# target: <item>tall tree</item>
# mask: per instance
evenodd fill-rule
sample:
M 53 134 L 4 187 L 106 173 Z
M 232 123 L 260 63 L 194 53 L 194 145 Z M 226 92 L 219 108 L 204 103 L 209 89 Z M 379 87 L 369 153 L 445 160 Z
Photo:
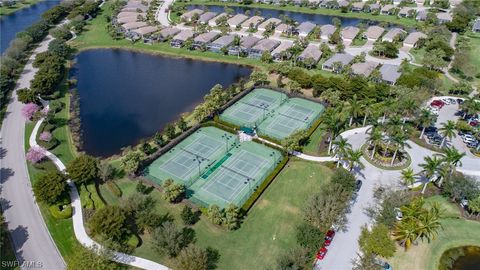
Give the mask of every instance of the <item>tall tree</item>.
M 441 144 L 444 148 L 447 137 L 450 140 L 456 136 L 455 129 L 455 122 L 451 120 L 446 121 L 448 122 L 442 123 L 442 127 L 438 130 L 440 130 L 440 133 L 443 137 Z
M 33 186 L 33 189 L 35 196 L 39 201 L 51 204 L 55 203 L 58 199 L 66 190 L 66 180 L 64 175 L 58 171 L 54 170 L 56 171 L 51 171 L 44 174 L 40 176 Z
M 361 158 L 363 154 L 361 150 L 359 149 L 355 150 L 351 149 L 348 149 L 347 152 L 346 159 L 348 163 L 349 171 L 351 171 L 356 167 L 364 168 L 364 164 L 361 162 Z
M 422 131 L 419 138 L 422 139 L 426 128 L 433 124 L 435 118 L 431 111 L 426 109 L 422 109 L 418 118 L 417 119 L 418 124 L 422 127 Z
M 340 136 L 333 142 L 334 146 L 334 155 L 338 158 L 337 167 L 338 168 L 339 167 L 341 162 L 342 162 L 342 159 L 346 158 L 347 155 L 349 150 L 351 149 L 351 145 L 348 141 L 348 140 Z
M 390 237 L 390 233 L 388 227 L 382 224 L 377 224 L 369 231 L 366 227 L 362 227 L 361 235 L 358 241 L 361 248 L 364 253 L 372 253 L 381 256 L 385 258 L 389 258 L 393 256 L 396 250 L 395 243 Z
M 97 159 L 91 156 L 83 154 L 79 156 L 70 162 L 67 166 L 66 171 L 68 172 L 68 176 L 75 182 L 78 184 L 83 183 L 87 183 L 94 180 L 98 177 L 98 163 Z
M 412 186 L 415 181 L 415 174 L 412 168 L 409 167 L 409 168 L 402 170 L 401 175 L 402 173 L 402 179 L 405 185 L 408 186 Z

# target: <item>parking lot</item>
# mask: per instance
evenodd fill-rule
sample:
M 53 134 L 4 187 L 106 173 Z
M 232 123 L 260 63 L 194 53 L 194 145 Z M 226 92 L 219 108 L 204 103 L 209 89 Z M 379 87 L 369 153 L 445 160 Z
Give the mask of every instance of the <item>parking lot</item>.
M 460 105 L 463 101 L 459 99 L 449 98 L 436 98 L 429 103 L 428 108 L 433 114 L 437 116 L 437 119 L 434 126 L 426 128 L 425 133 L 426 140 L 429 144 L 440 146 L 443 139 L 440 130 L 444 123 L 445 123 L 449 120 L 456 121 L 464 117 L 465 113 L 460 110 Z M 466 115 L 464 119 L 471 127 L 472 131 L 470 132 L 456 132 L 457 135 L 450 140 L 446 141 L 447 146 L 452 146 L 456 148 L 460 151 L 466 152 L 468 156 L 474 157 L 470 150 L 479 146 L 479 142 L 474 133 L 478 133 L 479 123 L 478 115 Z

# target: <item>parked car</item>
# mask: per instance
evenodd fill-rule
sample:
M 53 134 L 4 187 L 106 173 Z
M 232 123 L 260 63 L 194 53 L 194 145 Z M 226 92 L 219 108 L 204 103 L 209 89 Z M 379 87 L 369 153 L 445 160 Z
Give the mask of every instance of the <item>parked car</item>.
M 319 251 L 316 254 L 316 258 L 319 260 L 323 260 L 328 251 L 329 250 L 325 247 L 321 247 Z
M 330 230 L 326 232 L 325 239 L 324 246 L 329 246 L 331 243 L 335 235 L 335 231 L 334 230 Z
M 431 107 L 440 108 L 442 108 L 445 104 L 446 103 L 441 100 L 433 100 L 430 104 Z
M 361 188 L 362 184 L 363 184 L 361 180 L 356 180 L 355 185 L 355 192 L 359 192 L 359 191 Z
M 459 98 L 457 98 L 457 103 L 459 104 L 463 104 L 464 102 L 464 100 Z
M 403 219 L 403 213 L 402 213 L 400 208 L 394 208 L 395 215 L 397 220 L 399 221 Z

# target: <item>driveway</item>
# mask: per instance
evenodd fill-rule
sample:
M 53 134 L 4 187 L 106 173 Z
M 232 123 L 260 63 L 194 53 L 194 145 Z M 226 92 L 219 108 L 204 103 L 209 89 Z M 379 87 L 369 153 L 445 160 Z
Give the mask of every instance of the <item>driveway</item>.
M 375 188 L 381 185 L 386 186 L 399 186 L 398 183 L 400 176 L 400 171 L 390 171 L 380 170 L 372 165 L 362 158 L 362 162 L 365 166 L 365 168 L 356 173 L 357 179 L 361 179 L 363 184 L 359 193 L 357 199 L 347 216 L 348 220 L 345 231 L 341 231 L 337 232 L 334 239 L 328 249 L 329 251 L 323 260 L 316 263 L 314 269 L 319 270 L 343 270 L 352 269 L 352 261 L 357 258 L 359 250 L 358 239 L 360 235 L 362 226 L 366 225 L 369 226 L 372 220 L 367 215 L 365 209 L 373 204 L 374 199 L 373 195 Z M 358 149 L 366 142 L 367 135 L 363 129 L 360 133 L 352 134 L 346 136 L 353 149 Z
M 28 173 L 25 162 L 24 145 L 25 121 L 21 114 L 22 104 L 17 101 L 15 93 L 9 106 L 1 129 L 0 154 L 1 165 L 0 178 L 0 191 L 1 205 L 13 243 L 17 259 L 20 264 L 25 262 L 40 269 L 56 270 L 65 268 L 65 263 L 49 233 L 34 198 Z M 33 60 L 37 53 L 46 51 L 51 38 L 46 38 L 32 54 L 22 73 L 15 90 L 30 87 L 30 82 L 37 70 L 32 67 Z

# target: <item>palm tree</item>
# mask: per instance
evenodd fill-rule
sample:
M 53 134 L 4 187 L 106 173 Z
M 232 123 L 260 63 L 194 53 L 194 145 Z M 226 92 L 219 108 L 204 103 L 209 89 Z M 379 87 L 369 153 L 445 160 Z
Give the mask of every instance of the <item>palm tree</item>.
M 406 186 L 412 186 L 415 181 L 415 174 L 412 168 L 409 167 L 409 168 L 402 170 L 401 175 L 402 173 L 402 178 Z
M 468 115 L 470 115 L 480 111 L 480 102 L 477 102 L 474 97 L 470 97 L 466 99 L 465 98 L 463 105 L 462 103 L 461 108 L 464 112 L 463 118 L 464 118 Z
M 325 114 L 324 123 L 329 134 L 329 139 L 328 154 L 330 155 L 331 150 L 333 141 L 334 138 L 337 137 L 341 130 L 342 130 L 345 123 L 344 122 L 341 118 L 339 113 L 338 110 L 330 110 Z
M 403 150 L 405 147 L 409 147 L 410 149 L 410 145 L 405 141 L 409 138 L 408 137 L 404 132 L 402 132 L 392 136 L 392 143 L 393 141 L 395 151 L 394 152 L 391 163 L 391 165 L 392 167 L 395 160 L 399 150 Z
M 346 105 L 345 110 L 347 110 L 350 117 L 349 124 L 349 126 L 351 126 L 353 122 L 353 120 L 357 118 L 360 111 L 363 109 L 364 105 L 359 101 L 358 102 L 357 96 L 358 95 L 354 94 L 351 100 L 347 101 L 345 105 Z
M 371 106 L 367 106 L 365 105 L 363 108 L 364 116 L 362 124 L 363 128 L 366 124 L 367 117 L 371 115 L 375 112 L 373 107 Z M 373 101 L 371 100 L 365 100 L 365 104 L 370 104 Z
M 376 148 L 379 144 L 383 142 L 383 135 L 380 129 L 379 128 L 374 126 L 370 130 L 369 138 L 368 141 L 373 147 L 370 158 L 373 159 L 376 149 Z
M 403 100 L 403 101 L 400 105 L 401 114 L 403 115 L 403 124 L 405 124 L 406 120 L 406 119 L 411 117 L 418 107 L 416 103 L 413 99 L 409 98 L 407 98 Z
M 441 146 L 446 146 L 444 145 L 445 143 L 447 138 L 450 140 L 454 137 L 456 136 L 455 131 L 455 122 L 451 120 L 449 120 L 445 123 L 442 123 L 442 127 L 440 129 L 440 133 L 443 137 L 442 141 Z
M 435 117 L 430 110 L 424 109 L 422 109 L 418 118 L 417 119 L 419 125 L 422 126 L 422 131 L 419 138 L 422 139 L 426 128 L 427 127 L 433 124 Z
M 402 219 L 402 222 L 396 224 L 395 229 L 394 227 L 393 234 L 394 240 L 399 241 L 401 246 L 405 246 L 405 250 L 408 250 L 412 243 L 418 238 L 417 229 L 417 225 L 415 221 L 413 220 L 407 220 L 403 221 Z
M 338 168 L 342 159 L 342 158 L 346 157 L 348 150 L 352 149 L 351 148 L 351 144 L 344 138 L 340 136 L 338 139 L 333 142 L 333 143 L 335 146 L 334 151 L 334 155 L 338 156 L 339 161 L 337 164 L 337 168 Z
M 418 218 L 418 226 L 417 230 L 418 238 L 425 239 L 429 242 L 437 236 L 439 229 L 443 228 L 440 222 L 441 215 L 440 208 L 438 203 L 434 203 L 428 211 L 424 211 Z
M 447 170 L 449 173 L 449 175 L 456 171 L 456 167 L 462 165 L 461 159 L 465 156 L 466 156 L 466 152 L 460 152 L 454 147 L 447 147 L 444 149 L 444 153 L 440 155 L 443 162 L 446 162 L 447 166 Z M 439 183 L 439 186 L 441 186 L 443 179 L 441 179 Z
M 427 179 L 421 193 L 423 194 L 425 191 L 428 184 L 436 174 L 438 176 L 443 175 L 440 173 L 442 162 L 443 164 L 443 160 L 438 158 L 437 156 L 433 156 L 433 158 L 429 156 L 428 156 L 424 158 L 425 162 L 426 163 L 420 164 L 418 165 L 423 168 L 422 172 Z
M 346 157 L 345 158 L 348 162 L 349 171 L 352 171 L 354 167 L 359 166 L 360 168 L 364 168 L 364 164 L 360 161 L 362 156 L 363 155 L 361 150 L 359 148 L 358 150 L 348 149 L 346 153 Z

